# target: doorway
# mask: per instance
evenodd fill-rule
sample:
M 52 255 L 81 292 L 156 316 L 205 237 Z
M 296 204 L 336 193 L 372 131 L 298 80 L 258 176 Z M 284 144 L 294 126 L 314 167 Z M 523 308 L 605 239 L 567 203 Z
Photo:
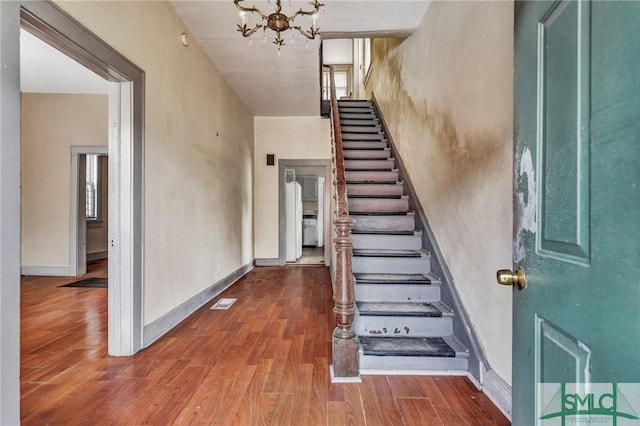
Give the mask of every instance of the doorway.
M 87 263 L 108 258 L 108 213 L 109 209 L 108 184 L 108 147 L 87 147 L 71 146 L 71 180 L 70 233 L 69 237 L 70 255 L 70 261 L 76 265 L 69 269 L 75 270 L 75 276 L 85 274 L 87 270 Z
M 306 265 L 330 265 L 330 241 L 329 237 L 330 223 L 330 160 L 279 160 L 279 236 L 279 264 Z M 293 219 L 287 213 L 287 195 L 287 185 L 299 185 L 301 210 L 300 215 L 300 223 L 296 226 L 296 230 L 292 231 Z M 300 232 L 301 236 L 298 240 L 299 249 L 297 255 L 293 256 L 287 254 L 288 245 L 294 244 L 297 238 L 292 238 L 291 232 Z

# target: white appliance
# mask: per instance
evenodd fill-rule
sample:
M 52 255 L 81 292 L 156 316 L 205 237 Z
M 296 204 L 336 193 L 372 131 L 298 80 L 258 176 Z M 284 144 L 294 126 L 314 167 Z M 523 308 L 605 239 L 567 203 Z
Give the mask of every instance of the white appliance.
M 317 177 L 317 219 L 316 228 L 317 236 L 316 238 L 318 247 L 324 247 L 324 203 L 325 177 Z
M 286 183 L 285 209 L 286 255 L 286 262 L 295 262 L 302 254 L 302 190 L 300 184 L 296 182 Z
M 317 246 L 317 231 L 316 227 L 317 219 L 314 217 L 310 218 L 308 217 L 303 219 L 303 246 Z

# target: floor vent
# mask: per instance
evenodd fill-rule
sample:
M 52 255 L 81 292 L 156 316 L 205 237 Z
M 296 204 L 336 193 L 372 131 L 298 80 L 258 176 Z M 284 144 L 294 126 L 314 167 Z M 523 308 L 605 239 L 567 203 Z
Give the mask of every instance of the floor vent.
M 216 302 L 210 309 L 214 309 L 223 310 L 229 309 L 237 300 L 237 298 L 222 298 Z

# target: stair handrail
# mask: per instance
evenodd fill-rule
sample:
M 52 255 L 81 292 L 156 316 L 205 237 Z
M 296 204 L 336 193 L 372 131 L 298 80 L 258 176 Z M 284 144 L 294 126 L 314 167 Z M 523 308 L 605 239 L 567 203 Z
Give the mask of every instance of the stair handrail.
M 335 281 L 333 290 L 334 310 L 336 325 L 332 337 L 332 351 L 333 377 L 359 377 L 358 352 L 358 339 L 352 327 L 355 312 L 354 305 L 354 289 L 352 269 L 352 255 L 353 241 L 351 235 L 351 229 L 355 221 L 349 217 L 346 176 L 341 126 L 335 86 L 333 66 L 330 66 L 330 86 L 333 160 L 334 164 L 333 173 L 336 195 L 336 207 L 334 223 L 336 230 L 337 236 L 334 240 L 336 253 Z

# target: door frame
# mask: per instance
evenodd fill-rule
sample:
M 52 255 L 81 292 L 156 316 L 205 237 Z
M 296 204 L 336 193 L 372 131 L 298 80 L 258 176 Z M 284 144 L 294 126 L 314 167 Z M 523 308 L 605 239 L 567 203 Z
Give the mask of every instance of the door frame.
M 324 239 L 324 266 L 330 266 L 331 260 L 330 220 L 331 216 L 330 207 L 330 182 L 331 160 L 312 160 L 280 159 L 278 162 L 278 170 L 279 174 L 278 183 L 279 205 L 278 209 L 279 213 L 279 254 L 278 261 L 280 266 L 286 265 L 286 225 L 285 196 L 285 184 L 284 171 L 286 168 L 299 167 L 324 167 L 325 187 L 323 196 L 324 198 L 324 221 L 323 225 Z
M 80 218 L 85 211 L 82 207 L 80 193 L 80 183 L 79 179 L 80 173 L 79 167 L 80 167 L 79 155 L 94 154 L 101 154 L 108 155 L 108 146 L 71 146 L 71 181 L 70 214 L 69 218 L 70 222 L 69 249 L 69 259 L 70 263 L 69 268 L 71 274 L 78 275 L 86 273 L 86 246 L 84 260 L 79 255 L 79 238 L 81 230 L 81 226 L 86 226 L 86 221 L 81 221 Z M 118 120 L 114 116 L 113 120 Z
M 114 283 L 109 292 L 109 354 L 117 356 L 131 355 L 142 349 L 143 217 L 144 76 L 143 71 L 51 2 L 45 1 L 21 1 L 17 2 L 0 2 L 0 62 L 0 89 L 2 93 L 2 107 L 0 111 L 0 232 L 3 236 L 0 247 L 0 327 L 3 331 L 3 341 L 15 343 L 0 345 L 0 424 L 18 424 L 20 420 L 19 352 L 20 328 L 20 120 L 21 115 L 19 33 L 22 27 L 107 80 L 115 83 L 110 102 L 109 142 L 110 168 L 110 193 L 115 194 L 110 211 L 115 213 L 110 223 L 109 238 L 110 281 Z

